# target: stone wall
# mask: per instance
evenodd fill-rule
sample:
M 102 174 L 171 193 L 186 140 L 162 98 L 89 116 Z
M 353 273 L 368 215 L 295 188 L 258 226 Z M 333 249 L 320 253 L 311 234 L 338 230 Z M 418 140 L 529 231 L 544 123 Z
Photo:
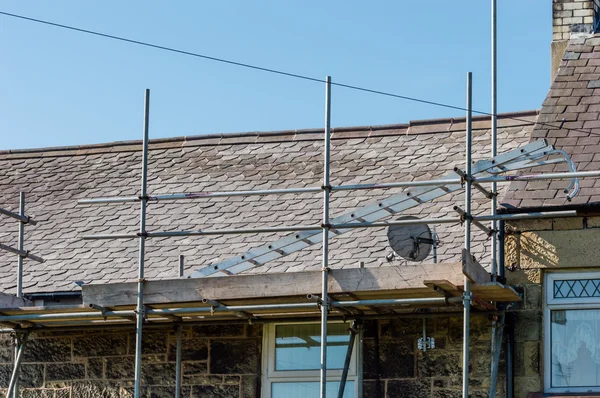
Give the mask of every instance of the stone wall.
M 417 349 L 417 339 L 422 336 L 423 320 L 416 318 L 373 322 L 365 324 L 364 351 L 364 397 L 398 398 L 403 397 L 426 398 L 462 398 L 462 330 L 463 324 L 461 316 L 449 318 L 431 318 L 427 320 L 427 334 L 435 338 L 436 348 L 423 352 Z M 486 316 L 473 316 L 471 324 L 470 377 L 470 397 L 488 397 L 490 381 L 491 320 Z M 500 372 L 497 387 L 497 397 L 504 397 L 504 359 L 501 357 Z
M 133 397 L 135 338 L 134 331 L 116 331 L 54 332 L 36 333 L 29 341 L 24 352 L 22 368 L 22 396 L 34 398 L 94 398 Z M 262 326 L 238 325 L 185 327 L 183 334 L 182 397 L 227 398 L 254 398 L 259 396 L 262 332 Z M 145 398 L 174 397 L 176 340 L 174 330 L 148 330 L 143 333 L 143 357 L 142 372 Z M 5 396 L 12 368 L 10 337 L 5 335 L 0 342 L 0 396 Z
M 422 332 L 422 319 L 400 319 L 366 324 L 364 343 L 364 397 L 456 398 L 462 397 L 462 317 L 427 319 L 428 334 L 435 338 L 436 348 L 425 352 L 417 350 L 416 343 Z M 523 296 L 523 301 L 510 306 L 507 312 L 507 318 L 513 315 L 515 324 L 514 341 L 514 397 L 524 398 L 543 389 L 542 366 L 543 336 L 542 288 L 538 283 L 514 286 Z M 470 385 L 470 397 L 488 398 L 490 383 L 491 349 L 491 318 L 472 315 L 469 371 Z M 505 397 L 505 353 L 503 348 L 500 360 L 500 370 L 497 385 L 497 397 Z
M 366 322 L 363 344 L 364 398 L 457 398 L 461 397 L 462 375 L 462 316 L 427 318 L 427 334 L 435 339 L 436 348 L 423 352 L 417 349 L 417 339 L 422 336 L 423 318 L 409 318 Z M 133 330 L 108 331 L 38 332 L 31 338 L 25 351 L 22 368 L 22 397 L 51 398 L 133 397 L 135 337 Z M 262 329 L 260 325 L 223 325 L 219 326 L 189 326 L 184 329 L 182 375 L 183 397 L 224 398 L 260 398 Z M 540 369 L 542 321 L 540 285 L 531 284 L 517 287 L 524 291 L 524 301 L 510 310 L 516 313 L 515 356 L 515 397 L 526 397 L 528 393 L 542 390 Z M 173 397 L 175 376 L 175 334 L 173 329 L 156 330 L 148 329 L 144 332 L 142 372 L 145 398 Z M 472 316 L 470 363 L 470 397 L 487 397 L 490 384 L 491 321 L 489 316 Z M 0 397 L 5 396 L 12 368 L 12 340 L 6 335 L 0 339 Z M 501 358 L 497 397 L 505 397 L 504 353 Z
M 523 301 L 515 304 L 511 311 L 515 318 L 514 335 L 514 397 L 528 398 L 533 393 L 543 391 L 543 329 L 542 286 L 538 284 L 526 284 L 519 286 L 515 286 L 523 295 Z

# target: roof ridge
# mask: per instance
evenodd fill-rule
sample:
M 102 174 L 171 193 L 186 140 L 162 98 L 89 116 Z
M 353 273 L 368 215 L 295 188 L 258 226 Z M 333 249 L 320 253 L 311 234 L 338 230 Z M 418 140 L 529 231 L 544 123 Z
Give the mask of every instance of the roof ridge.
M 173 137 L 150 139 L 151 149 L 164 149 L 168 148 L 210 145 L 225 145 L 290 141 L 290 138 L 282 139 L 282 137 L 291 136 L 293 141 L 306 140 L 318 140 L 323 132 L 322 128 L 272 131 L 261 132 L 257 131 L 251 132 L 217 133 L 211 134 Z M 365 126 L 335 127 L 331 129 L 333 135 L 332 139 L 341 139 L 364 138 L 399 134 L 399 130 L 404 134 L 429 134 L 460 130 L 460 124 L 465 122 L 465 117 L 457 118 L 446 118 L 413 120 L 408 123 Z M 105 143 L 10 150 L 0 150 L 0 156 L 4 158 L 25 157 L 68 156 L 110 152 L 138 151 L 142 140 L 128 140 Z M 539 110 L 529 110 L 529 111 L 511 112 L 498 114 L 498 119 L 514 120 L 519 122 L 511 126 L 534 124 L 535 120 L 515 120 L 515 117 L 537 117 Z M 491 116 L 484 115 L 473 117 L 473 121 L 479 122 L 489 120 Z M 423 125 L 433 127 L 423 129 Z M 473 126 L 475 129 L 484 127 Z

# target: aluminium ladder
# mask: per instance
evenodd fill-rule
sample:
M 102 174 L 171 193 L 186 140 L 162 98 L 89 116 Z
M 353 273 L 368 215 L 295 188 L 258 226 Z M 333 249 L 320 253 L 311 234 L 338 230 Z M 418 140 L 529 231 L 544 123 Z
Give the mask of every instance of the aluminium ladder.
M 189 277 L 194 278 L 214 276 L 220 273 L 230 274 L 237 274 L 281 258 L 305 248 L 322 242 L 322 229 L 312 229 L 295 232 L 273 242 L 250 250 L 241 255 L 195 270 Z M 336 228 L 335 225 L 366 223 L 372 223 L 390 216 L 399 214 L 406 210 L 462 189 L 462 184 L 439 185 L 418 187 L 392 196 L 388 198 L 357 209 L 353 211 L 332 219 L 330 233 L 334 237 L 351 231 L 355 228 Z M 538 140 L 499 155 L 491 159 L 478 161 L 473 165 L 472 172 L 473 177 L 480 178 L 512 171 L 544 165 L 557 163 L 568 162 L 570 171 L 575 171 L 574 165 L 566 153 L 551 146 L 544 140 Z M 439 180 L 454 180 L 461 177 L 461 170 L 455 169 Z M 574 186 L 578 191 L 578 182 L 574 178 L 566 191 Z M 564 158 L 542 159 L 552 155 L 560 155 Z M 573 197 L 575 191 L 568 196 Z

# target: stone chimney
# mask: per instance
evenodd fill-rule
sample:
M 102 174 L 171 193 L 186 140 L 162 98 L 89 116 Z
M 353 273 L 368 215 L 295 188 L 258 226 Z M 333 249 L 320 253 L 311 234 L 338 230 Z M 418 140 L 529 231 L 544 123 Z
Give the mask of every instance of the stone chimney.
M 551 47 L 552 66 L 551 73 L 552 80 L 561 61 L 569 40 L 572 37 L 589 37 L 595 32 L 599 21 L 600 0 L 553 0 L 553 39 Z

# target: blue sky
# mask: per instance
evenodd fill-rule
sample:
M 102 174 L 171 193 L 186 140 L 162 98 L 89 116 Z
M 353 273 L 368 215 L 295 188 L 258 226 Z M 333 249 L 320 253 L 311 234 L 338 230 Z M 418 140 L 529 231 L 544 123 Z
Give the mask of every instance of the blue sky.
M 33 1 L 2 0 L 0 10 L 188 51 L 319 78 L 331 75 L 335 81 L 464 107 L 466 72 L 474 72 L 474 109 L 490 111 L 490 2 L 485 0 L 377 1 L 340 0 L 324 1 L 127 1 Z M 1 149 L 10 149 L 89 144 L 141 138 L 144 88 L 152 89 L 150 134 L 152 138 L 215 133 L 311 128 L 323 126 L 324 89 L 323 85 L 82 34 L 0 15 L 0 125 Z M 499 0 L 499 112 L 539 109 L 549 87 L 551 24 L 551 0 Z M 403 123 L 412 120 L 465 115 L 461 112 L 335 87 L 332 94 L 332 126 L 343 126 Z

